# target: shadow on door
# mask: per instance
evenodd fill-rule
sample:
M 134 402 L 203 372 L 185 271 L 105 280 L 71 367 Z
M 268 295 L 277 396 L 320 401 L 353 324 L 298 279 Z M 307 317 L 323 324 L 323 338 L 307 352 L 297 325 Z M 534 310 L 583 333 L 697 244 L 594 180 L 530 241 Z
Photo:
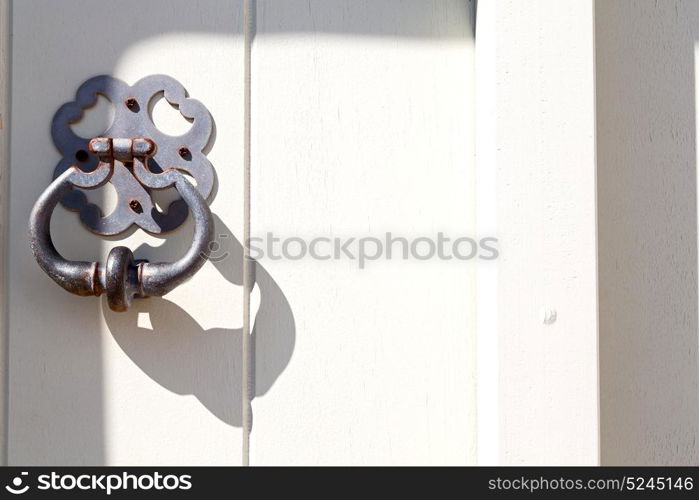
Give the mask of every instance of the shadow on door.
M 50 181 L 52 171 L 59 158 L 48 133 L 52 115 L 60 105 L 73 99 L 75 91 L 84 80 L 98 74 L 114 74 L 118 69 L 144 76 L 174 65 L 197 78 L 178 78 L 191 91 L 192 80 L 204 91 L 207 85 L 220 86 L 215 99 L 231 112 L 213 113 L 218 125 L 219 150 L 230 146 L 234 153 L 213 163 L 219 172 L 240 172 L 235 179 L 228 174 L 219 187 L 214 213 L 227 213 L 215 219 L 219 245 L 231 257 L 213 262 L 219 281 L 240 286 L 242 248 L 235 236 L 242 225 L 242 129 L 242 0 L 210 0 L 202 3 L 189 0 L 122 0 L 118 2 L 87 0 L 24 0 L 13 3 L 13 48 L 11 208 L 9 262 L 11 294 L 9 300 L 10 363 L 9 410 L 9 462 L 14 465 L 113 464 L 107 431 L 111 399 L 105 392 L 105 348 L 115 341 L 133 364 L 155 382 L 175 394 L 193 395 L 219 420 L 231 426 L 240 426 L 240 325 L 205 328 L 184 303 L 168 298 L 137 301 L 131 311 L 120 315 L 107 311 L 102 301 L 71 296 L 56 286 L 39 269 L 29 251 L 25 225 L 34 202 Z M 387 33 L 372 11 L 397 12 L 407 4 L 424 5 L 424 0 L 399 1 L 295 0 L 282 3 L 290 18 L 280 31 L 324 31 L 366 36 L 462 37 L 463 27 L 455 23 L 440 34 L 417 18 L 402 18 L 398 32 Z M 259 264 L 255 276 L 261 299 L 253 330 L 256 359 L 265 363 L 264 370 L 257 370 L 255 395 L 266 393 L 291 360 L 296 334 L 292 308 L 274 279 Z M 52 229 L 56 245 L 68 259 L 102 260 L 114 242 L 106 242 L 82 229 L 75 215 L 59 208 L 53 216 Z M 179 256 L 189 243 L 187 230 L 166 237 L 159 246 L 143 244 L 135 250 L 136 256 L 165 261 Z M 151 61 L 132 52 L 164 37 L 172 41 L 172 49 L 165 57 Z M 211 50 L 232 39 L 238 54 L 212 61 Z M 201 51 L 186 57 L 177 48 L 178 40 L 204 40 Z M 139 325 L 139 312 L 150 315 L 151 329 Z M 230 73 L 239 76 L 226 82 L 223 67 L 236 63 Z M 144 411 L 125 399 L 121 402 L 131 412 Z M 124 55 L 128 53 L 134 68 L 124 68 Z M 293 16 L 294 9 L 309 11 L 314 15 Z M 172 427 L 185 436 L 186 422 Z M 282 4 L 261 1 L 268 9 Z M 231 461 L 239 458 L 232 449 Z M 187 461 L 181 454 L 174 460 Z
M 596 27 L 598 174 L 599 311 L 601 463 L 605 465 L 695 465 L 699 462 L 697 442 L 699 435 L 699 380 L 697 250 L 696 45 L 699 32 L 699 3 L 693 2 L 621 1 L 596 3 Z

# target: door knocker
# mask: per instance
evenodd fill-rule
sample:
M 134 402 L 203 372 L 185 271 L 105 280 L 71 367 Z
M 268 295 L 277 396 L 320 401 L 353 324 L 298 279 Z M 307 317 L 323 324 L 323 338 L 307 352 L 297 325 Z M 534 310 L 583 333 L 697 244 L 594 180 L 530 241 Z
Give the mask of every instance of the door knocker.
M 213 239 L 213 221 L 206 199 L 211 193 L 214 183 L 214 171 L 204 152 L 212 134 L 213 122 L 206 108 L 198 101 L 187 97 L 184 87 L 170 76 L 155 75 L 144 78 L 132 86 L 110 76 L 100 76 L 89 79 L 78 90 L 75 101 L 63 105 L 55 114 L 52 124 L 52 137 L 63 157 L 55 169 L 53 181 L 37 200 L 30 217 L 29 228 L 30 245 L 40 267 L 57 283 L 69 292 L 82 296 L 99 296 L 106 293 L 109 307 L 115 311 L 126 311 L 134 298 L 164 295 L 188 279 L 202 267 L 210 252 L 210 243 Z M 136 259 L 130 249 L 120 245 L 111 250 L 105 263 L 67 260 L 56 250 L 50 235 L 50 217 L 58 203 L 78 213 L 81 222 L 89 230 L 98 235 L 118 235 L 134 225 L 157 235 L 180 227 L 191 211 L 194 222 L 193 244 L 185 255 L 175 262 L 149 262 Z M 77 136 L 69 126 L 82 118 L 84 110 L 94 105 L 99 94 L 108 99 L 115 107 L 114 121 L 102 137 L 87 139 Z M 161 95 L 192 123 L 192 128 L 184 135 L 175 137 L 164 134 L 153 123 L 149 110 L 155 98 Z M 97 205 L 89 203 L 81 189 L 96 189 L 109 182 L 115 187 L 119 199 L 113 212 L 105 216 Z M 181 198 L 172 202 L 165 211 L 159 211 L 150 195 L 151 191 L 171 187 L 175 187 Z M 196 181 L 196 186 L 186 179 L 188 174 Z

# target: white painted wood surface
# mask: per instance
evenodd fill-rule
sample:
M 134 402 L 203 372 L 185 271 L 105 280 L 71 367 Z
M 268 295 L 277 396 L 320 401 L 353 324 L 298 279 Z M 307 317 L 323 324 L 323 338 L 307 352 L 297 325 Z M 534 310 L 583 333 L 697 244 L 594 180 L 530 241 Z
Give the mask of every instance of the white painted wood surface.
M 476 171 L 477 230 L 479 235 L 497 235 L 497 194 L 498 190 L 497 161 L 498 120 L 497 111 L 498 90 L 497 81 L 497 46 L 498 36 L 497 1 L 481 1 L 478 5 L 474 55 L 475 63 L 475 105 L 476 127 L 475 133 Z M 477 272 L 477 295 L 476 299 L 477 335 L 477 449 L 479 465 L 498 465 L 500 461 L 499 391 L 498 314 L 498 296 L 497 261 L 479 261 Z
M 495 309 L 499 334 L 497 345 L 499 372 L 498 405 L 500 462 L 506 464 L 595 465 L 599 459 L 597 318 L 596 222 L 593 0 L 540 0 L 534 1 L 496 0 L 496 71 L 491 82 L 496 88 L 497 149 L 497 220 L 501 257 L 498 261 L 498 297 Z M 541 321 L 541 311 L 548 309 L 557 311 L 556 322 L 547 326 Z
M 604 465 L 699 465 L 699 363 L 697 261 L 697 41 L 699 37 L 699 3 L 692 1 L 622 0 L 596 3 L 597 106 L 600 270 L 601 459 Z
M 697 463 L 697 288 L 695 50 L 699 10 L 689 1 L 623 0 L 593 4 L 593 0 L 482 0 L 479 7 L 478 88 L 478 165 L 473 165 L 474 51 L 466 1 L 258 0 L 253 48 L 251 229 L 253 236 L 305 237 L 432 236 L 439 231 L 462 236 L 478 233 L 499 235 L 501 256 L 496 265 L 480 266 L 477 301 L 475 265 L 440 262 L 373 261 L 360 271 L 355 261 L 260 261 L 252 303 L 253 335 L 251 464 L 363 464 L 472 463 L 476 460 L 475 332 L 478 315 L 478 460 L 485 464 L 688 464 Z M 0 213 L 11 216 L 5 252 L 10 277 L 0 274 L 9 308 L 0 312 L 9 337 L 8 444 L 9 464 L 241 464 L 246 460 L 242 432 L 242 239 L 244 223 L 244 58 L 242 1 L 24 0 L 15 2 L 11 124 L 8 129 L 7 72 L 0 69 L 0 180 L 7 183 L 7 132 L 12 131 L 11 196 L 0 186 Z M 218 133 L 210 156 L 218 171 L 218 192 L 213 202 L 220 248 L 198 277 L 163 300 L 149 300 L 123 316 L 108 312 L 103 302 L 69 296 L 43 275 L 30 255 L 25 235 L 28 213 L 59 158 L 48 134 L 51 116 L 86 77 L 107 72 L 131 82 L 155 72 L 172 74 L 213 111 Z M 116 241 L 102 241 L 81 229 L 74 215 L 58 209 L 53 226 L 58 246 L 71 258 L 103 258 Z M 165 259 L 180 254 L 189 243 L 188 230 L 162 240 L 137 233 L 124 240 L 142 256 Z M 8 0 L 0 8 L 0 64 L 8 63 Z M 79 129 L 97 134 L 109 110 L 100 104 Z M 182 130 L 182 122 L 159 106 L 154 112 L 167 130 Z M 599 142 L 599 192 L 595 190 L 595 125 Z M 106 189 L 92 196 L 109 206 L 114 196 Z M 540 314 L 555 310 L 557 321 L 545 326 Z M 598 208 L 600 271 L 596 268 Z M 597 290 L 601 297 L 599 353 Z
M 7 224 L 9 219 L 7 207 L 9 168 L 9 140 L 10 90 L 11 34 L 10 3 L 6 0 L 0 0 L 0 465 L 7 465 L 7 390 L 7 328 L 6 315 L 7 295 L 6 258 Z
M 11 192 L 9 333 L 10 337 L 9 458 L 11 464 L 242 464 L 241 358 L 243 193 L 243 76 L 242 1 L 68 1 L 28 0 L 15 3 Z M 459 1 L 257 1 L 257 33 L 253 48 L 252 235 L 353 237 L 381 235 L 387 231 L 410 238 L 444 233 L 473 236 L 475 228 L 473 140 L 473 44 L 467 2 Z M 359 271 L 356 261 L 262 261 L 253 298 L 254 342 L 252 464 L 415 463 L 473 463 L 475 459 L 475 265 L 458 262 L 375 261 Z M 70 296 L 50 281 L 32 259 L 26 239 L 26 219 L 35 200 L 48 183 L 58 157 L 49 135 L 50 118 L 88 76 L 108 72 L 131 83 L 153 72 L 173 75 L 213 112 L 218 136 L 209 157 L 217 168 L 218 190 L 213 204 L 221 248 L 195 279 L 162 300 L 150 299 L 122 315 L 109 312 L 104 301 Z M 103 241 L 82 230 L 74 214 L 57 209 L 52 226 L 57 245 L 69 258 L 102 259 L 117 241 Z M 190 242 L 191 228 L 162 240 L 136 233 L 123 241 L 147 258 L 166 259 L 180 254 Z M 89 115 L 91 125 L 104 125 L 106 106 Z M 105 190 L 92 197 L 108 204 L 112 195 Z
M 269 231 L 280 237 L 380 237 L 388 231 L 404 237 L 435 236 L 438 230 L 459 237 L 475 233 L 475 202 L 473 134 L 473 45 L 467 1 L 274 1 L 258 1 L 257 32 L 253 48 L 252 235 L 264 239 Z M 283 298 L 283 309 L 266 313 L 256 326 L 256 398 L 253 402 L 252 464 L 467 464 L 475 461 L 475 263 L 428 261 L 378 260 L 359 270 L 355 260 L 262 260 L 257 272 L 263 311 L 267 294 Z
M 12 149 L 10 271 L 9 331 L 10 335 L 9 458 L 11 464 L 241 464 L 240 337 L 242 306 L 239 242 L 242 231 L 242 134 L 243 84 L 242 1 L 118 1 L 73 0 L 62 2 L 31 0 L 14 3 L 14 37 Z M 34 202 L 49 181 L 59 157 L 48 134 L 52 115 L 61 104 L 72 99 L 78 86 L 88 77 L 106 72 L 131 82 L 153 73 L 166 73 L 180 80 L 194 97 L 206 104 L 216 121 L 217 137 L 209 157 L 217 168 L 218 192 L 211 206 L 230 257 L 215 265 L 208 263 L 196 277 L 164 299 L 151 299 L 120 315 L 110 312 L 103 301 L 70 296 L 48 279 L 37 266 L 29 250 L 26 234 L 27 217 Z M 52 226 L 57 245 L 69 258 L 102 259 L 117 241 L 104 241 L 83 230 L 74 214 L 57 208 Z M 124 240 L 142 256 L 163 260 L 181 255 L 190 243 L 190 225 L 162 240 L 138 232 Z

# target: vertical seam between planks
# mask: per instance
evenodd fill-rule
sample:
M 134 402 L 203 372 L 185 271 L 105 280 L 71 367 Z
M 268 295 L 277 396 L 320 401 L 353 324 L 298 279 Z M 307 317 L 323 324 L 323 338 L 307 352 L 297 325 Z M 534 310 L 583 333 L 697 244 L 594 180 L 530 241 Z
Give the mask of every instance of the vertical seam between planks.
M 251 173 L 251 68 L 252 45 L 254 34 L 254 0 L 244 0 L 243 10 L 244 24 L 244 208 L 243 279 L 243 321 L 242 344 L 242 430 L 243 434 L 242 455 L 242 466 L 249 466 L 250 458 L 250 436 L 252 425 L 252 385 L 253 375 L 251 371 L 251 346 L 250 297 L 253 284 L 253 277 L 252 272 L 254 263 L 250 260 L 250 226 L 251 212 L 250 207 Z

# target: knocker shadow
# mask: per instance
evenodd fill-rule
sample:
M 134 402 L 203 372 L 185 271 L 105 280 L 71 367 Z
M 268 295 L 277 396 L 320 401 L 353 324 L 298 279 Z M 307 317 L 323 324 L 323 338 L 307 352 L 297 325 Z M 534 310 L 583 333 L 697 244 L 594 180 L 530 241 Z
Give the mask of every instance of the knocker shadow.
M 125 354 L 145 373 L 164 388 L 181 395 L 194 395 L 211 413 L 229 425 L 242 426 L 242 328 L 215 328 L 205 329 L 185 310 L 186 304 L 179 305 L 166 298 L 152 298 L 135 300 L 128 312 L 114 313 L 103 303 L 103 314 L 113 337 Z M 258 364 L 253 361 L 254 395 L 261 396 L 269 390 L 290 361 L 295 343 L 295 322 L 290 305 L 279 286 L 264 268 L 256 262 L 255 271 L 257 292 L 253 292 L 253 304 L 251 309 L 253 357 L 264 362 Z M 214 214 L 216 239 L 210 261 L 224 280 L 242 287 L 243 247 L 221 220 Z M 149 313 L 152 328 L 141 327 L 138 323 L 139 313 Z M 153 253 L 153 247 L 143 245 L 134 252 L 137 256 Z M 255 295 L 259 295 L 259 306 L 255 312 Z M 231 294 L 231 301 L 238 300 Z

